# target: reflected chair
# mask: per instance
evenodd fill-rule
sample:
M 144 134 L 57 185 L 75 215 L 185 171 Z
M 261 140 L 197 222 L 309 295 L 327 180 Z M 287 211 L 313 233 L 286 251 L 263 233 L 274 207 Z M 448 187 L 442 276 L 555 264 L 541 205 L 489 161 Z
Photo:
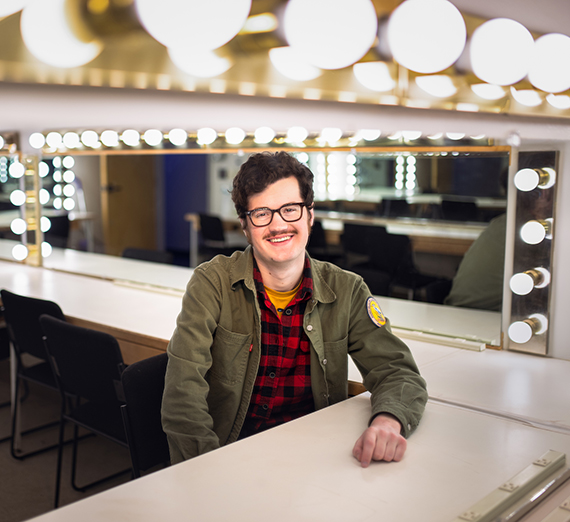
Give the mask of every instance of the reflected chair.
M 441 215 L 444 220 L 457 221 L 479 221 L 479 215 L 478 208 L 475 202 L 471 201 L 460 201 L 443 199 L 441 203 Z
M 61 397 L 61 417 L 56 478 L 55 508 L 59 502 L 65 423 L 69 421 L 74 424 L 72 463 L 72 487 L 78 491 L 82 491 L 125 473 L 131 470 L 124 470 L 82 486 L 76 485 L 77 452 L 80 427 L 110 440 L 126 448 L 128 447 L 120 407 L 124 402 L 120 377 L 125 366 L 117 340 L 109 334 L 73 325 L 64 321 L 42 314 L 40 321 L 46 348 L 57 382 Z
M 2 289 L 0 293 L 2 301 L 2 308 L 10 340 L 13 346 L 16 360 L 14 406 L 12 414 L 11 441 L 11 453 L 14 458 L 22 459 L 54 448 L 58 445 L 47 446 L 37 450 L 25 452 L 16 447 L 16 440 L 19 429 L 22 405 L 20 394 L 21 385 L 31 383 L 57 391 L 58 389 L 51 367 L 49 363 L 42 338 L 43 334 L 39 322 L 39 317 L 45 314 L 65 320 L 62 310 L 56 303 L 49 301 L 22 296 Z M 57 425 L 60 421 L 55 421 L 20 432 L 22 436 Z
M 51 223 L 50 229 L 44 233 L 44 240 L 49 243 L 54 247 L 67 248 L 70 228 L 70 223 L 68 215 L 64 214 L 65 215 L 52 216 L 49 218 Z
M 122 252 L 121 257 L 126 258 L 158 263 L 169 264 L 173 264 L 173 254 L 170 252 L 130 247 L 126 247 Z
M 307 246 L 307 250 L 311 257 L 321 260 L 336 263 L 342 261 L 343 255 L 343 250 L 341 245 L 333 245 L 328 243 L 324 229 L 321 221 L 315 219 L 311 232 Z
M 233 247 L 228 244 L 222 221 L 218 216 L 207 214 L 199 214 L 200 224 L 201 246 L 201 255 L 208 259 L 218 254 L 231 255 L 238 247 Z
M 161 417 L 161 409 L 168 355 L 164 353 L 131 364 L 123 372 L 121 378 L 126 403 L 121 406 L 126 434 L 130 452 L 134 479 L 140 477 L 141 473 L 160 466 L 164 467 L 170 464 L 169 449 L 166 436 L 162 428 Z
M 8 331 L 6 327 L 0 327 L 0 361 L 8 360 L 10 356 Z M 12 402 L 8 400 L 0 403 L 0 408 L 8 407 Z M 1 442 L 8 439 L 0 439 L 0 443 Z

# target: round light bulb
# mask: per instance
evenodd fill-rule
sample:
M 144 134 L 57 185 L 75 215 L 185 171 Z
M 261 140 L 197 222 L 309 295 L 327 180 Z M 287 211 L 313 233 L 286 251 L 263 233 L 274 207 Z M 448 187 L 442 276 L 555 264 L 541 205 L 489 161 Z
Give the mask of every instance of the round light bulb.
M 54 209 L 59 210 L 62 208 L 62 202 L 61 198 L 58 197 L 54 199 L 53 204 Z
M 58 184 L 53 187 L 53 194 L 56 196 L 61 196 L 63 192 L 62 186 Z
M 69 198 L 73 197 L 75 193 L 75 188 L 74 186 L 70 184 L 66 184 L 63 188 L 63 195 Z
M 22 244 L 18 244 L 13 247 L 12 252 L 12 257 L 18 261 L 22 261 L 27 258 L 28 254 L 28 250 L 26 246 Z
M 37 149 L 41 149 L 45 144 L 45 138 L 43 134 L 38 132 L 34 133 L 32 133 L 29 137 L 29 143 L 32 148 Z
M 18 161 L 13 161 L 10 165 L 8 170 L 11 177 L 17 179 L 21 178 L 24 174 L 25 172 L 25 168 L 23 164 Z
M 373 91 L 380 92 L 384 92 L 391 91 L 396 85 L 396 84 L 390 73 L 388 66 L 385 62 L 364 62 L 354 64 L 353 69 L 354 76 L 363 86 Z
M 540 179 L 539 174 L 536 169 L 525 168 L 518 171 L 515 175 L 514 179 L 514 183 L 517 189 L 523 192 L 528 192 L 534 190 L 538 186 Z
M 4 148 L 5 142 L 4 138 L 0 135 L 0 149 Z
M 157 146 L 162 143 L 163 135 L 161 131 L 157 129 L 149 129 L 144 133 L 143 138 L 146 144 L 150 146 Z
M 187 132 L 185 130 L 178 128 L 169 131 L 168 135 L 168 139 L 173 145 L 177 146 L 181 146 L 185 144 L 187 140 L 188 136 Z
M 100 139 L 102 144 L 107 147 L 116 147 L 120 144 L 119 140 L 119 136 L 117 132 L 113 130 L 106 130 L 101 133 Z
M 307 139 L 308 135 L 308 131 L 303 127 L 295 126 L 288 129 L 286 138 L 288 142 L 293 143 L 300 143 Z
M 209 145 L 213 143 L 217 139 L 218 135 L 214 129 L 210 128 L 202 128 L 197 130 L 197 140 L 198 144 L 203 145 Z
M 79 135 L 75 132 L 68 132 L 63 135 L 63 143 L 65 147 L 69 149 L 73 149 L 78 147 L 81 145 L 81 141 Z
M 125 145 L 133 147 L 140 145 L 140 135 L 138 131 L 132 129 L 128 129 L 123 132 L 121 136 L 121 139 Z
M 376 39 L 378 22 L 374 6 L 370 0 L 308 0 L 291 0 L 286 4 L 283 20 L 285 37 L 290 46 L 300 53 L 304 53 L 305 61 L 319 68 L 326 69 L 338 69 L 350 66 L 362 58 L 369 50 Z
M 135 0 L 135 5 L 139 19 L 149 34 L 166 47 L 173 48 L 211 50 L 216 49 L 227 43 L 238 33 L 245 23 L 251 8 L 251 0 L 233 0 L 229 2 L 225 0 L 165 0 Z
M 52 253 L 53 250 L 51 244 L 49 244 L 49 243 L 45 241 L 41 243 L 41 253 L 42 257 L 49 257 Z
M 52 178 L 54 181 L 54 182 L 58 183 L 62 181 L 62 175 L 60 170 L 55 170 L 53 174 Z
M 511 86 L 510 90 L 513 97 L 518 103 L 527 107 L 534 107 L 538 106 L 542 103 L 542 99 L 539 93 L 535 90 L 529 89 L 518 90 Z
M 269 53 L 269 57 L 272 64 L 283 76 L 295 81 L 309 81 L 317 78 L 322 75 L 322 70 L 307 62 L 304 53 L 298 51 L 289 46 L 270 49 Z
M 422 132 L 420 131 L 406 130 L 408 131 L 402 131 L 401 136 L 407 141 L 413 141 L 418 139 L 422 136 Z
M 65 183 L 72 183 L 75 179 L 75 173 L 71 170 L 66 170 L 68 171 L 64 171 L 62 178 Z
M 511 340 L 519 344 L 523 344 L 527 342 L 531 339 L 533 334 L 533 330 L 531 326 L 528 322 L 524 321 L 516 321 L 509 326 L 508 331 L 508 335 Z
M 500 99 L 505 96 L 506 92 L 504 88 L 498 85 L 494 85 L 485 83 L 475 84 L 471 85 L 471 90 L 479 97 L 486 100 L 496 100 Z
M 534 286 L 534 281 L 532 277 L 528 273 L 524 272 L 513 275 L 510 280 L 509 285 L 512 292 L 518 295 L 527 295 L 533 290 Z
M 323 128 L 320 135 L 321 138 L 328 143 L 331 144 L 338 142 L 342 137 L 342 130 L 339 128 L 335 128 L 329 127 L 327 128 Z
M 59 168 L 60 168 L 62 164 L 62 160 L 61 157 L 57 156 L 53 158 L 52 163 L 54 167 Z
M 43 233 L 48 232 L 51 227 L 51 221 L 48 217 L 44 216 L 42 216 L 40 220 L 40 228 Z
M 24 191 L 17 189 L 10 194 L 10 202 L 15 206 L 19 206 L 23 205 L 26 201 L 26 195 Z
M 534 44 L 534 53 L 528 74 L 528 78 L 533 86 L 546 92 L 553 93 L 558 93 L 570 89 L 570 69 L 567 64 L 570 63 L 570 37 L 562 34 L 547 34 L 538 38 Z
M 570 96 L 566 95 L 560 95 L 548 94 L 546 97 L 547 102 L 553 107 L 560 110 L 565 110 L 570 109 Z
M 407 0 L 399 5 L 392 13 L 388 21 L 385 36 L 389 50 L 396 62 L 413 71 L 425 74 L 430 74 L 439 72 L 451 66 L 459 57 L 464 50 L 467 32 L 464 20 L 458 9 L 450 2 L 446 0 Z
M 49 202 L 50 198 L 50 196 L 49 191 L 44 188 L 43 188 L 39 190 L 39 200 L 41 205 L 45 205 Z
M 51 132 L 47 134 L 46 139 L 46 143 L 48 147 L 53 148 L 58 148 L 62 146 L 63 144 L 63 138 L 61 134 L 57 132 Z
M 41 161 L 38 167 L 39 175 L 41 178 L 45 178 L 49 173 L 50 170 L 48 164 L 43 161 Z
M 27 225 L 25 220 L 21 218 L 16 218 L 11 222 L 10 227 L 11 230 L 14 234 L 19 235 L 23 234 L 27 229 Z
M 91 130 L 88 130 L 81 133 L 81 141 L 85 147 L 96 148 L 99 142 L 99 137 L 97 133 L 96 132 Z
M 441 98 L 451 97 L 457 93 L 457 89 L 454 84 L 452 79 L 446 75 L 433 75 L 429 76 L 418 76 L 415 81 L 419 88 L 434 97 Z
M 275 132 L 272 128 L 268 127 L 260 127 L 255 130 L 254 135 L 254 142 L 260 144 L 268 144 L 273 140 L 275 136 Z
M 513 20 L 502 18 L 497 18 L 485 22 L 474 31 L 469 44 L 469 57 L 473 73 L 480 79 L 488 83 L 496 85 L 511 85 L 521 80 L 527 75 L 529 66 L 529 58 L 532 54 L 534 49 L 534 41 L 530 32 L 521 24 Z
M 70 169 L 74 167 L 75 163 L 75 159 L 71 156 L 65 156 L 62 161 L 62 166 L 67 169 Z
M 544 240 L 547 234 L 547 231 L 544 225 L 540 222 L 536 220 L 531 220 L 526 223 L 521 227 L 520 234 L 522 239 L 525 243 L 533 245 L 538 244 Z
M 70 211 L 74 209 L 75 207 L 75 203 L 74 199 L 68 197 L 63 200 L 63 208 L 68 211 Z
M 66 0 L 44 0 L 31 2 L 24 9 L 20 18 L 20 30 L 22 38 L 27 48 L 37 59 L 51 66 L 65 68 L 81 66 L 93 60 L 101 51 L 103 47 L 101 43 L 93 37 L 85 26 L 79 27 L 79 20 L 69 16 Z M 74 23 L 73 28 L 70 24 L 71 19 Z
M 212 78 L 220 75 L 229 70 L 233 63 L 228 57 L 220 57 L 213 52 L 208 50 L 197 50 L 190 51 L 183 47 L 178 48 L 172 48 L 168 49 L 168 53 L 171 60 L 179 69 L 188 74 L 201 78 Z
M 240 128 L 236 127 L 232 127 L 227 129 L 225 133 L 225 138 L 227 143 L 235 145 L 240 144 L 245 138 L 245 132 Z
M 381 131 L 377 129 L 362 129 L 358 131 L 359 136 L 360 136 L 366 141 L 374 141 L 378 139 L 381 135 Z

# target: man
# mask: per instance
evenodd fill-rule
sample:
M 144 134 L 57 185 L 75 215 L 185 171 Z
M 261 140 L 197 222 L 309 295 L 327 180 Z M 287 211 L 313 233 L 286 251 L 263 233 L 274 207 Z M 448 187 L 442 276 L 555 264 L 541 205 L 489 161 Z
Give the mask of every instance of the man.
M 399 461 L 406 450 L 406 438 L 419 423 L 427 398 L 425 384 L 407 347 L 390 332 L 388 323 L 361 277 L 308 257 L 305 249 L 313 222 L 313 173 L 286 152 L 267 153 L 253 154 L 242 166 L 233 183 L 232 197 L 244 232 L 250 245 L 244 252 L 236 252 L 231 257 L 219 256 L 195 269 L 186 291 L 175 331 L 168 348 L 169 359 L 162 409 L 163 428 L 168 438 L 173 464 L 301 416 L 347 398 L 348 353 L 363 375 L 365 387 L 372 392 L 372 414 L 369 426 L 354 446 L 353 453 L 364 468 L 373 460 Z

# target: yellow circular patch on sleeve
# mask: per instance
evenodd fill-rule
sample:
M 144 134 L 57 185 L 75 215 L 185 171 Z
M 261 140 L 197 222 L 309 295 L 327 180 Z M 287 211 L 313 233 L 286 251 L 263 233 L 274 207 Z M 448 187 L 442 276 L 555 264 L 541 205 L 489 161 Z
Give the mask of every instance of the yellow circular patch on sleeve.
M 371 320 L 376 326 L 381 327 L 386 324 L 386 319 L 379 305 L 373 297 L 369 297 L 366 304 L 367 311 L 369 316 Z

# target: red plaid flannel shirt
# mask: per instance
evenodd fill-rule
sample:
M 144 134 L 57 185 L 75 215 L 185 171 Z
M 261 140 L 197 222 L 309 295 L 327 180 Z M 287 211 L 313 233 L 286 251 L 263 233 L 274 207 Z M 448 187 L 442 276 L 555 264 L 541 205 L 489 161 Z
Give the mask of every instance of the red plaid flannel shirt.
M 314 411 L 314 405 L 311 386 L 309 341 L 303 329 L 303 318 L 306 305 L 313 295 L 313 283 L 308 256 L 305 261 L 303 281 L 299 290 L 282 314 L 280 319 L 264 288 L 260 272 L 254 262 L 254 279 L 261 311 L 261 359 L 250 403 L 241 436 L 247 436 L 294 419 Z

